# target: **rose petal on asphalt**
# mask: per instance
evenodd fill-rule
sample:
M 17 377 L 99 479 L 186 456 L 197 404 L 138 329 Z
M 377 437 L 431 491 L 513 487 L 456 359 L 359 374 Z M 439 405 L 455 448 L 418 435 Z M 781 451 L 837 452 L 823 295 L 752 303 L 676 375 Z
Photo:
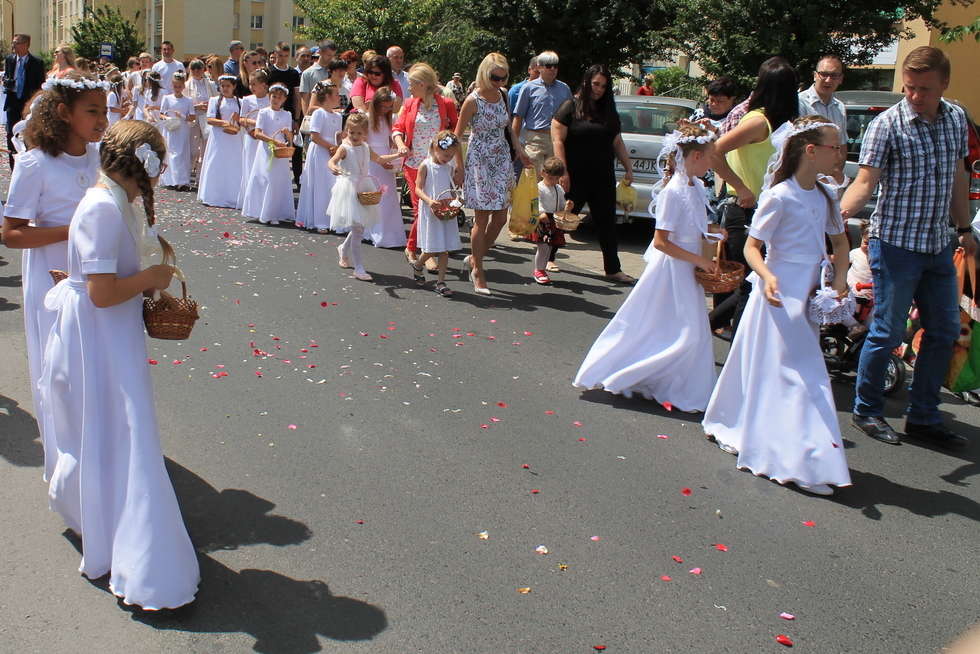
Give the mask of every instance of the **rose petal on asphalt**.
M 787 647 L 793 647 L 793 641 L 787 636 L 783 634 L 779 634 L 774 638 L 778 643 Z

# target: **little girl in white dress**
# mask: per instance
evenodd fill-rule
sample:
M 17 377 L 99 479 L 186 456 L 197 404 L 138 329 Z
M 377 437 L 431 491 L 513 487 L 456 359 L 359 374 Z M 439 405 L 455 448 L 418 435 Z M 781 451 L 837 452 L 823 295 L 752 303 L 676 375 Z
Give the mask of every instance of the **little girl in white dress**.
M 397 152 L 380 156 L 373 152 L 366 142 L 369 127 L 367 115 L 358 113 L 350 116 L 347 122 L 347 136 L 329 161 L 328 166 L 333 174 L 338 176 L 327 211 L 331 218 L 331 228 L 350 231 L 338 249 L 339 265 L 343 268 L 354 268 L 354 278 L 370 282 L 372 278 L 366 271 L 363 264 L 361 245 L 365 229 L 375 224 L 379 218 L 379 204 L 363 204 L 358 197 L 359 192 L 384 191 L 369 175 L 369 162 L 384 163 L 401 157 Z
M 204 204 L 219 207 L 236 208 L 242 175 L 241 139 L 237 132 L 233 134 L 226 133 L 223 128 L 236 125 L 240 115 L 241 107 L 239 100 L 234 96 L 236 77 L 232 75 L 221 75 L 218 82 L 220 95 L 209 99 L 207 113 L 207 123 L 212 127 L 207 141 L 200 174 L 197 199 Z
M 162 137 L 154 127 L 142 121 L 120 121 L 107 132 L 101 146 L 102 175 L 97 186 L 89 189 L 72 219 L 68 243 L 68 277 L 46 294 L 45 305 L 57 315 L 46 347 L 40 389 L 44 409 L 42 419 L 57 444 L 57 459 L 49 485 L 50 506 L 82 540 L 83 552 L 80 571 L 91 580 L 109 574 L 109 589 L 123 601 L 150 610 L 179 607 L 194 600 L 200 577 L 196 553 L 186 530 L 162 454 L 147 358 L 142 310 L 144 291 L 167 288 L 175 271 L 170 265 L 150 265 L 161 249 L 173 259 L 168 243 L 154 238 L 147 228 L 154 215 L 152 187 L 156 184 L 166 152 Z M 132 202 L 141 192 L 147 218 L 138 217 Z
M 459 229 L 455 215 L 446 219 L 441 219 L 434 214 L 435 209 L 444 209 L 443 203 L 447 200 L 452 201 L 447 192 L 453 188 L 453 176 L 456 166 L 455 159 L 458 155 L 459 141 L 452 131 L 444 130 L 437 133 L 430 144 L 429 155 L 418 167 L 416 183 L 416 194 L 419 200 L 418 244 L 422 253 L 415 263 L 410 263 L 414 278 L 418 284 L 425 284 L 424 262 L 433 257 L 438 258 L 438 279 L 434 290 L 445 298 L 453 294 L 444 281 L 448 265 L 449 253 L 461 249 Z M 462 204 L 457 200 L 460 209 Z
M 256 218 L 263 224 L 279 225 L 282 220 L 292 221 L 295 216 L 292 188 L 291 159 L 275 157 L 270 148 L 292 143 L 292 116 L 282 108 L 289 90 L 281 83 L 271 85 L 269 94 L 271 105 L 259 111 L 251 137 L 260 145 L 255 154 L 251 170 L 245 181 L 246 192 L 241 213 L 247 217 Z
M 685 125 L 667 137 L 661 157 L 668 157 L 667 175 L 669 180 L 657 197 L 655 237 L 645 255 L 648 265 L 626 300 L 592 346 L 575 377 L 574 386 L 586 389 L 600 388 L 629 397 L 634 393 L 686 412 L 702 412 L 707 405 L 716 377 L 711 335 L 702 288 L 694 278 L 695 267 L 713 271 L 717 264 L 701 255 L 703 239 L 714 234 L 708 231 L 704 186 L 700 178 L 710 166 L 713 135 L 699 125 Z
M 320 105 L 311 113 L 310 130 L 311 143 L 308 148 L 300 184 L 300 193 L 295 220 L 297 225 L 323 234 L 327 233 L 330 223 L 327 211 L 335 180 L 327 167 L 327 163 L 337 145 L 335 136 L 342 130 L 342 115 L 335 110 L 339 105 L 340 97 L 338 87 L 328 80 L 316 84 L 311 94 Z
M 255 160 L 259 155 L 263 144 L 253 136 L 257 121 L 259 112 L 271 104 L 271 99 L 268 92 L 268 76 L 266 70 L 260 69 L 252 72 L 249 77 L 249 87 L 253 94 L 241 98 L 241 114 L 238 122 L 242 128 L 240 133 L 241 143 L 241 155 L 243 175 L 240 180 L 239 193 L 236 206 L 239 210 L 243 209 L 249 189 L 249 183 Z
M 163 186 L 174 187 L 178 190 L 189 190 L 191 179 L 191 123 L 196 122 L 195 111 L 192 100 L 183 94 L 186 77 L 182 71 L 176 71 L 172 77 L 173 93 L 165 96 L 161 103 L 161 116 L 170 119 L 177 118 L 180 122 L 175 129 L 165 128 L 164 135 L 168 152 L 168 165 L 161 178 Z
M 773 185 L 762 192 L 746 245 L 746 259 L 755 272 L 748 279 L 754 284 L 739 328 L 702 422 L 705 434 L 726 452 L 738 455 L 737 467 L 784 484 L 791 482 L 804 491 L 822 495 L 832 495 L 834 486 L 851 485 L 830 380 L 819 344 L 819 328 L 808 316 L 807 305 L 819 285 L 820 265 L 826 254 L 826 233 L 833 243 L 835 264 L 834 289 L 842 296 L 847 294 L 848 243 L 833 189 L 816 180 L 819 173 L 830 173 L 837 163 L 840 141 L 836 126 L 819 116 L 807 116 L 780 128 L 771 137 L 780 159 L 774 167 Z M 762 245 L 768 250 L 763 262 Z

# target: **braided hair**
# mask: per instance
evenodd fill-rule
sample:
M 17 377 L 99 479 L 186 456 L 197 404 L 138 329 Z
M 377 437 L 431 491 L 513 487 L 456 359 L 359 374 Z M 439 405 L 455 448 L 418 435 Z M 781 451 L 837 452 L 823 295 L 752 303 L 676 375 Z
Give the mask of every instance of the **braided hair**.
M 155 127 L 144 121 L 136 120 L 120 120 L 105 133 L 100 149 L 100 160 L 101 168 L 104 173 L 112 173 L 135 181 L 140 191 L 148 225 L 153 226 L 155 222 L 154 186 L 142 163 L 135 154 L 135 150 L 144 143 L 149 144 L 161 161 L 165 160 L 167 152 L 163 137 Z M 163 262 L 172 264 L 176 259 L 172 246 L 162 237 L 157 235 L 164 255 Z

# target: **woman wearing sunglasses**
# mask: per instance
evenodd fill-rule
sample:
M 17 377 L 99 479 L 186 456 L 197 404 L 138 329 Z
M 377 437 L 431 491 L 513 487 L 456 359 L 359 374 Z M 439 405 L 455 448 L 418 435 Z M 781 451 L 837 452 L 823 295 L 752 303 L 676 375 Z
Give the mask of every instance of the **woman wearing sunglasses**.
M 467 128 L 471 129 L 465 161 L 464 195 L 465 206 L 474 210 L 475 216 L 471 236 L 471 254 L 466 258 L 475 292 L 482 295 L 490 295 L 483 267 L 483 258 L 496 239 L 507 218 L 507 209 L 510 203 L 510 194 L 514 181 L 511 149 L 504 133 L 510 122 L 510 111 L 504 90 L 509 74 L 507 59 L 501 53 L 490 53 L 482 61 L 476 74 L 476 89 L 464 100 L 455 132 L 460 140 Z
M 393 110 L 396 115 L 399 111 L 404 93 L 400 85 L 394 78 L 389 60 L 384 56 L 375 54 L 364 58 L 364 76 L 359 78 L 355 81 L 351 90 L 351 101 L 355 109 L 360 112 L 366 113 L 376 90 L 386 86 L 395 94 L 395 101 Z

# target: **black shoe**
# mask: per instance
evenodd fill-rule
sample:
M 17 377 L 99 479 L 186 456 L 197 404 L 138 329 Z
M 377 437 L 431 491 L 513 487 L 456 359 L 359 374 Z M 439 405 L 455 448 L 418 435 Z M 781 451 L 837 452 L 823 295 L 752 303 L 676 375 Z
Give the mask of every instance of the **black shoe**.
M 893 430 L 883 418 L 876 416 L 861 416 L 857 414 L 852 414 L 852 424 L 869 436 L 875 439 L 888 444 L 897 445 L 901 444 L 901 439 L 898 433 Z
M 948 448 L 960 448 L 964 447 L 969 443 L 969 439 L 950 430 L 941 423 L 925 425 L 912 423 L 907 421 L 905 425 L 905 432 L 907 436 L 922 440 L 927 440 L 939 447 Z

